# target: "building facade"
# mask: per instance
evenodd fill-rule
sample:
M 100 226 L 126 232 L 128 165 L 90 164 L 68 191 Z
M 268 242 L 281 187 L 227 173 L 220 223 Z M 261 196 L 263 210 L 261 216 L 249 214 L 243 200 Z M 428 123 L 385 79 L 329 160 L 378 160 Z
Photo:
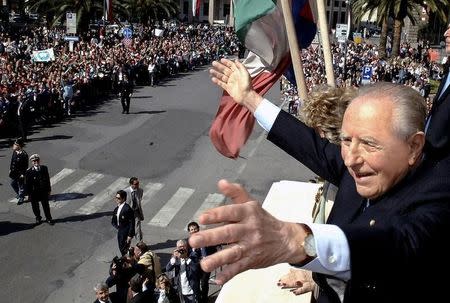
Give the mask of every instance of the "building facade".
M 233 26 L 234 24 L 233 9 L 232 0 L 196 0 L 200 2 L 200 10 L 198 16 L 193 17 L 193 12 L 192 8 L 193 2 L 192 0 L 179 0 L 180 13 L 179 16 L 180 20 L 188 22 L 194 22 L 192 21 L 203 22 L 213 24 L 221 24 L 229 26 Z

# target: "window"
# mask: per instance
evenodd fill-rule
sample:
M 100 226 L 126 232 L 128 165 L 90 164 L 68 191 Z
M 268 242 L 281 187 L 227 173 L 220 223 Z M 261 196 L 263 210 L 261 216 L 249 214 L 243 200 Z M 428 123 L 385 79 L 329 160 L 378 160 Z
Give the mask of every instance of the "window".
M 188 1 L 184 1 L 183 4 L 183 14 L 187 15 L 189 11 L 189 3 Z
M 208 16 L 209 14 L 209 2 L 204 2 L 203 5 L 203 16 Z
M 340 16 L 341 14 L 340 19 L 340 23 L 347 23 L 346 20 L 347 22 L 346 18 L 346 14 L 345 11 L 341 11 Z
M 332 28 L 335 28 L 338 20 L 338 13 L 337 11 L 333 11 L 333 17 L 332 21 L 331 25 L 332 23 Z
M 225 17 L 229 15 L 230 13 L 230 4 L 224 4 L 223 7 L 223 17 Z

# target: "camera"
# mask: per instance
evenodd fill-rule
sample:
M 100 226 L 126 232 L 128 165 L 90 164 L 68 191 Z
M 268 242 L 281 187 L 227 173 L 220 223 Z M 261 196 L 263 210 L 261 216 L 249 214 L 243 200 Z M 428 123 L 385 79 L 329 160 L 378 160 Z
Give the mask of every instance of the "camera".
M 187 253 L 186 252 L 186 250 L 184 249 L 178 249 L 177 252 L 181 254 Z

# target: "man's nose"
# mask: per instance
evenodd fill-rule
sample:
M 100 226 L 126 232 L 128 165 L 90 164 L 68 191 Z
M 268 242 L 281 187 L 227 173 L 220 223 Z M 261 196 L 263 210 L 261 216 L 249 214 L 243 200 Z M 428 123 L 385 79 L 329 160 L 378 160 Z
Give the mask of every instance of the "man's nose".
M 345 150 L 344 159 L 344 164 L 348 167 L 353 167 L 357 165 L 359 165 L 363 163 L 363 158 L 362 158 L 357 145 L 353 143 Z

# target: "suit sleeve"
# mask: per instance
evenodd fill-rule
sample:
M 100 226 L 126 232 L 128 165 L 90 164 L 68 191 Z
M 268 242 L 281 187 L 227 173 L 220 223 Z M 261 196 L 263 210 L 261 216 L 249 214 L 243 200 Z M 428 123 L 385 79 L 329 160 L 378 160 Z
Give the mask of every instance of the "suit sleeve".
M 338 185 L 343 172 L 345 168 L 340 152 L 339 146 L 330 143 L 328 140 L 320 138 L 312 128 L 308 127 L 300 121 L 291 115 L 283 111 L 280 111 L 268 135 L 268 139 L 283 150 L 306 166 L 319 176 L 332 183 Z

